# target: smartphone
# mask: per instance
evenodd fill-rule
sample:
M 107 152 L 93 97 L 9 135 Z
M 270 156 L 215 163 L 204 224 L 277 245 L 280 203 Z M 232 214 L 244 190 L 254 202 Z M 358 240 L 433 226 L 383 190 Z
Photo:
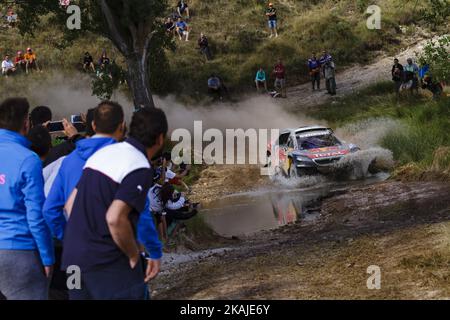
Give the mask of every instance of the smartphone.
M 72 123 L 75 128 L 76 128 L 79 133 L 84 132 L 86 132 L 86 125 L 82 122 L 76 122 Z
M 60 132 L 64 131 L 63 121 L 57 121 L 55 122 L 50 122 L 47 127 L 49 131 L 49 132 L 53 133 L 54 132 Z
M 78 123 L 82 122 L 82 118 L 81 115 L 71 115 L 71 123 Z

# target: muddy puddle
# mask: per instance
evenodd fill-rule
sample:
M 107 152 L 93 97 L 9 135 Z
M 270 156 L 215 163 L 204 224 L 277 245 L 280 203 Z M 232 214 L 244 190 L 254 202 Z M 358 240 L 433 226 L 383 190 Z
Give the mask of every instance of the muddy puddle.
M 210 227 L 218 234 L 225 237 L 242 236 L 247 236 L 263 230 L 269 230 L 293 223 L 307 224 L 315 222 L 320 216 L 320 203 L 322 199 L 344 192 L 351 187 L 368 185 L 383 181 L 390 176 L 386 173 L 379 173 L 361 180 L 345 181 L 331 181 L 324 178 L 319 178 L 315 181 L 288 181 L 268 189 L 231 195 L 204 205 L 201 213 Z

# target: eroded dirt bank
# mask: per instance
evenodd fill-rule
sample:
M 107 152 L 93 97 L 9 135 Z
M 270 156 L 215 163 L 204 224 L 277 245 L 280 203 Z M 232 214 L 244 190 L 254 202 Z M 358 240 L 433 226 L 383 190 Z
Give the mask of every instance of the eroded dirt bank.
M 152 286 L 155 299 L 254 299 L 375 298 L 379 299 L 394 298 L 409 299 L 450 298 L 450 184 L 431 182 L 412 183 L 388 181 L 379 184 L 351 189 L 323 200 L 321 207 L 321 216 L 313 225 L 301 226 L 297 223 L 274 231 L 262 232 L 247 238 L 237 240 L 225 249 L 212 251 L 171 265 Z M 366 284 L 368 276 L 367 269 L 371 264 L 381 267 L 382 283 L 380 290 L 368 290 Z

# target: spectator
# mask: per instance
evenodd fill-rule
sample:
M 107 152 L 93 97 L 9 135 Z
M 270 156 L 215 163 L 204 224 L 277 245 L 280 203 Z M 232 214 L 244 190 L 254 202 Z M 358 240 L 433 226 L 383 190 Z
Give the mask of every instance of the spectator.
M 16 26 L 17 20 L 17 14 L 14 13 L 13 9 L 10 9 L 7 14 L 7 18 L 8 26 L 12 28 L 14 28 Z
M 332 60 L 332 56 L 325 50 L 324 50 L 320 59 L 319 58 L 319 62 L 321 66 L 325 65 L 325 63 L 331 60 Z
M 67 140 L 59 144 L 51 149 L 49 153 L 44 162 L 44 168 L 55 161 L 56 161 L 62 157 L 67 155 L 72 152 L 75 148 L 78 141 L 85 138 L 80 134 L 79 134 L 76 128 L 67 119 L 63 119 L 62 121 L 64 129 L 64 133 L 67 138 Z
M 39 65 L 38 67 L 37 59 L 36 55 L 31 48 L 27 48 L 27 50 L 24 56 L 26 63 L 26 73 L 28 74 L 31 69 L 34 69 L 39 70 Z
M 433 95 L 433 100 L 437 100 L 441 97 L 443 92 L 443 88 L 442 84 L 438 82 L 434 82 L 430 74 L 425 74 L 422 81 L 422 89 L 426 89 L 430 91 Z
M 399 62 L 398 58 L 394 59 L 394 64 L 392 67 L 391 73 L 392 75 L 392 81 L 394 82 L 395 86 L 395 92 L 398 94 L 403 81 L 403 72 L 404 68 L 403 67 Z
M 412 94 L 415 90 L 418 95 L 419 82 L 418 77 L 419 69 L 417 65 L 415 64 L 411 58 L 407 58 L 407 63 L 404 67 L 404 82 L 406 83 L 410 82 L 412 86 L 408 86 Z
M 182 0 L 178 2 L 177 8 L 177 12 L 179 16 L 179 17 L 183 17 L 183 14 L 186 13 L 186 19 L 188 19 L 190 18 L 189 9 L 187 2 L 183 0 Z
M 256 74 L 255 81 L 257 91 L 260 92 L 260 88 L 263 86 L 267 93 L 268 91 L 266 78 L 266 74 L 262 67 L 260 67 Z
M 286 98 L 285 79 L 286 73 L 285 68 L 281 60 L 280 58 L 274 68 L 273 73 L 275 77 L 275 81 L 274 86 L 276 90 L 280 90 L 281 92 L 281 96 L 285 98 Z
M 37 106 L 31 111 L 30 116 L 30 123 L 31 127 L 42 125 L 46 126 L 45 125 L 52 120 L 52 112 L 50 108 L 46 106 Z
M 43 173 L 45 182 L 44 187 L 44 191 L 46 198 L 47 198 L 51 188 L 62 164 L 67 155 L 62 155 L 62 156 L 44 167 Z M 92 137 L 95 133 L 92 128 L 93 119 L 93 115 L 94 109 L 92 108 L 87 111 L 86 116 L 82 115 L 82 119 L 86 127 L 85 137 Z M 53 148 L 59 148 L 59 145 Z M 82 139 L 77 140 L 81 141 Z
M 335 65 L 332 59 L 329 59 L 323 66 L 324 71 L 324 75 L 326 83 L 327 92 L 331 95 L 336 95 L 336 91 L 335 70 Z
M 167 18 L 164 25 L 167 33 L 170 34 L 174 35 L 175 33 L 175 24 L 172 18 L 171 17 L 167 17 Z
M 213 97 L 217 98 L 221 100 L 223 99 L 222 93 L 222 84 L 220 78 L 214 74 L 211 74 L 210 78 L 208 80 L 208 92 L 213 95 Z
M 176 171 L 175 166 L 172 161 L 171 154 L 170 152 L 164 152 L 162 156 L 162 165 L 161 176 L 163 181 L 178 186 L 183 186 L 188 192 L 190 189 L 182 179 L 189 174 L 189 166 L 182 164 L 179 168 L 178 173 L 174 172 Z
M 269 3 L 268 7 L 266 11 L 266 15 L 268 18 L 268 25 L 271 33 L 270 38 L 274 37 L 272 36 L 278 37 L 277 28 L 277 11 L 274 7 L 272 3 Z
M 316 89 L 316 83 L 317 85 L 317 90 L 321 91 L 320 90 L 320 73 L 321 65 L 319 61 L 316 57 L 316 56 L 315 52 L 310 59 L 308 61 L 308 66 L 312 84 L 312 90 L 315 91 Z
M 3 61 L 1 66 L 2 68 L 2 75 L 7 76 L 12 74 L 16 72 L 16 68 L 14 64 L 10 59 L 9 55 L 6 55 Z
M 90 54 L 89 52 L 86 52 L 83 59 L 83 67 L 84 71 L 87 71 L 89 67 L 95 74 L 95 68 L 93 60 L 93 58 Z
M 176 31 L 178 35 L 180 40 L 182 40 L 183 36 L 185 36 L 185 41 L 189 41 L 189 27 L 185 21 L 184 22 L 180 16 L 176 24 Z
M 100 76 L 99 73 L 109 73 L 109 67 L 111 63 L 111 61 L 106 52 L 107 51 L 103 51 L 101 56 L 99 59 L 98 63 L 100 70 L 97 75 Z
M 61 7 L 66 8 L 70 5 L 70 0 L 59 0 L 59 3 Z
M 20 69 L 25 72 L 26 70 L 26 61 L 22 51 L 18 51 L 16 56 L 15 59 L 14 63 L 16 68 Z
M 106 146 L 114 143 L 123 139 L 125 131 L 124 115 L 122 107 L 116 103 L 105 101 L 92 111 L 94 115 L 93 128 L 96 133 L 89 139 L 85 139 L 79 140 L 76 144 L 76 149 L 67 156 L 62 162 L 49 193 L 45 202 L 43 212 L 55 238 L 62 240 L 66 221 L 63 211 L 64 206 L 73 190 L 80 179 L 84 165 L 89 157 L 97 151 Z
M 69 218 L 65 231 L 62 264 L 63 269 L 75 264 L 81 268 L 81 289 L 69 291 L 70 299 L 145 299 L 148 293 L 147 282 L 159 273 L 160 265 L 160 256 L 154 256 L 149 259 L 145 275 L 139 265 L 142 258 L 135 235 L 136 223 L 147 202 L 147 195 L 153 180 L 153 173 L 149 161 L 163 146 L 168 127 L 166 117 L 163 111 L 153 108 L 142 108 L 133 114 L 129 137 L 125 142 L 117 143 L 103 148 L 90 157 L 85 166 L 81 178 L 66 205 Z
M 205 56 L 208 61 L 213 59 L 212 58 L 211 51 L 210 51 L 208 39 L 204 33 L 201 33 L 198 41 L 198 45 L 200 49 L 201 54 L 205 55 Z
M 38 125 L 31 128 L 28 133 L 27 138 L 31 143 L 30 149 L 36 153 L 43 162 L 48 154 L 52 146 L 52 141 L 51 136 L 49 132 L 43 125 Z
M 29 104 L 25 98 L 12 98 L 4 101 L 0 106 L 0 154 L 5 155 L 0 162 L 0 191 L 1 195 L 0 208 L 0 295 L 12 300 L 48 300 L 48 280 L 51 276 L 54 259 L 53 244 L 50 232 L 42 214 L 42 207 L 44 200 L 42 169 L 42 164 L 38 156 L 29 149 L 31 143 L 24 137 L 28 132 L 29 124 L 28 120 Z

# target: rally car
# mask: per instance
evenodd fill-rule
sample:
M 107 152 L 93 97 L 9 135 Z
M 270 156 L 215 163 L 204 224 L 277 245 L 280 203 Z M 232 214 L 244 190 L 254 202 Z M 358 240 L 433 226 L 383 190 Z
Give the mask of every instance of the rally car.
M 349 144 L 339 140 L 334 134 L 333 130 L 329 128 L 321 126 L 308 126 L 295 129 L 287 129 L 282 131 L 278 139 L 268 147 L 269 166 L 273 168 L 275 174 L 282 174 L 288 177 L 296 177 L 321 173 L 329 173 L 335 168 L 334 164 L 338 162 L 348 154 L 357 152 L 360 150 L 355 144 Z M 277 162 L 272 155 L 278 153 L 278 157 Z

